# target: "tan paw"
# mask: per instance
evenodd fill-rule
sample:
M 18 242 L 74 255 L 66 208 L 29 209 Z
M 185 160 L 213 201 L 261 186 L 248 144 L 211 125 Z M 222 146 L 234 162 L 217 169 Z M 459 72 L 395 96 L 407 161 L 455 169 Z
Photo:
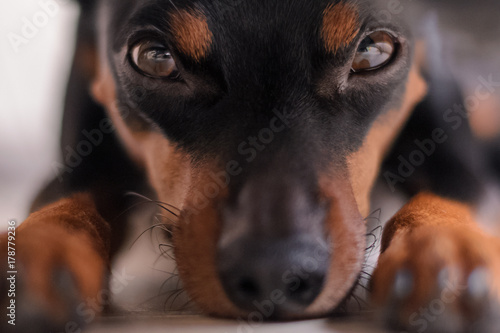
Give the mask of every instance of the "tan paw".
M 3 319 L 0 327 L 2 332 L 31 332 L 68 331 L 78 331 L 87 317 L 85 313 L 87 299 L 94 299 L 102 289 L 107 267 L 106 259 L 98 250 L 88 233 L 77 228 L 79 222 L 72 223 L 71 218 L 79 218 L 78 214 L 53 216 L 50 210 L 34 214 L 10 235 L 0 235 L 0 260 L 1 278 L 0 287 L 1 293 L 0 304 L 3 308 L 12 307 L 7 311 L 16 314 L 10 319 L 15 319 L 15 327 Z M 66 224 L 64 219 L 69 219 Z M 13 308 L 12 299 L 15 303 Z
M 392 329 L 404 330 L 408 332 L 435 332 L 446 333 L 479 332 L 486 333 L 500 332 L 500 247 L 498 239 L 488 236 L 477 228 L 465 225 L 429 226 L 425 225 L 397 234 L 386 251 L 382 253 L 372 279 L 373 302 L 381 320 Z

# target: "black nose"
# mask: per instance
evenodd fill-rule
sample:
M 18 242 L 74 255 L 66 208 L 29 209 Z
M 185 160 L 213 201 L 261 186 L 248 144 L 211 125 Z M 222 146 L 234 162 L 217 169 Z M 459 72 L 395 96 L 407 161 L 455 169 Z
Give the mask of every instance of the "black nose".
M 298 236 L 290 239 L 272 241 L 268 240 L 244 239 L 219 248 L 218 263 L 219 273 L 225 292 L 232 302 L 240 308 L 249 311 L 259 311 L 268 318 L 279 318 L 289 316 L 302 311 L 314 301 L 321 292 L 328 269 L 329 257 L 329 246 L 322 238 L 312 239 Z

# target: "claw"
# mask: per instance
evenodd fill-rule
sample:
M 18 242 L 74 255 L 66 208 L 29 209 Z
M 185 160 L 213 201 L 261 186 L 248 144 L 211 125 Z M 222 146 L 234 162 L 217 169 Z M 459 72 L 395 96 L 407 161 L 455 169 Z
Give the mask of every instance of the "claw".
M 459 333 L 463 332 L 465 323 L 460 313 L 460 309 L 458 305 L 458 300 L 460 293 L 460 287 L 457 280 L 458 270 L 453 267 L 445 267 L 438 272 L 436 279 L 436 285 L 432 294 L 429 298 L 427 305 L 420 308 L 420 326 L 410 330 L 411 332 L 440 333 Z
M 392 290 L 392 296 L 397 300 L 403 300 L 407 298 L 411 293 L 413 289 L 414 280 L 413 275 L 408 269 L 402 269 L 396 274 Z
M 409 269 L 402 269 L 396 273 L 388 302 L 384 308 L 380 313 L 381 317 L 380 318 L 385 326 L 391 329 L 401 329 L 407 326 L 406 321 L 399 315 L 400 313 L 401 307 L 404 302 L 410 295 L 413 289 L 414 281 L 413 275 Z
M 467 286 L 466 295 L 469 301 L 473 303 L 481 303 L 488 298 L 489 294 L 489 287 L 490 273 L 486 268 L 481 267 L 475 269 L 469 276 L 467 282 Z
M 77 308 L 79 301 L 79 293 L 74 279 L 70 271 L 62 268 L 53 271 L 52 276 L 52 283 L 55 291 L 64 303 L 66 312 L 60 314 L 60 317 L 54 317 L 50 307 L 41 299 L 34 295 L 27 292 L 26 284 L 26 280 L 22 278 L 25 273 L 19 273 L 18 276 L 19 291 L 16 298 L 16 311 L 17 317 L 15 326 L 7 325 L 0 323 L 0 331 L 8 333 L 23 332 L 27 332 L 34 333 L 78 331 L 85 326 L 82 317 L 77 314 Z
M 437 279 L 437 285 L 439 289 L 439 291 L 446 289 L 451 279 L 451 273 L 449 268 L 448 267 L 444 267 L 439 273 Z
M 77 304 L 80 296 L 73 276 L 70 271 L 66 269 L 60 268 L 61 269 L 54 270 L 52 278 L 53 286 L 58 287 L 54 289 L 58 292 L 60 297 L 62 297 L 67 304 Z
M 495 333 L 500 332 L 500 305 L 499 303 L 490 292 L 491 272 L 483 267 L 476 268 L 469 276 L 467 282 L 466 301 L 471 317 L 472 324 L 467 333 L 481 332 L 484 333 Z

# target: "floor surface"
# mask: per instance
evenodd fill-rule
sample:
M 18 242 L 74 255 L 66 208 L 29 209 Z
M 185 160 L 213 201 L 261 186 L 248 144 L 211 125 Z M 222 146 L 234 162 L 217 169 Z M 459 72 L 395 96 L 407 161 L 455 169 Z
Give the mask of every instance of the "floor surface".
M 291 333 L 297 332 L 306 333 L 376 333 L 383 333 L 384 331 L 376 329 L 372 325 L 364 323 L 360 320 L 357 322 L 348 322 L 340 320 L 334 320 L 324 319 L 284 323 L 275 323 L 261 324 L 257 323 L 251 324 L 245 321 L 220 320 L 197 316 L 148 317 L 142 316 L 138 318 L 126 317 L 117 317 L 104 319 L 90 327 L 90 328 L 83 333 L 135 333 L 139 332 L 156 333 L 164 332 L 173 333 L 192 333 L 196 332 L 217 333 Z

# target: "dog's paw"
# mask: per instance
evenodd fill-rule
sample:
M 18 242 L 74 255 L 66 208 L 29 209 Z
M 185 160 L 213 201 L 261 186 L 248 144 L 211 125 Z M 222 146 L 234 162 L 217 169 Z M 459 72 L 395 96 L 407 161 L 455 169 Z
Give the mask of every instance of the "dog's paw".
M 0 325 L 3 332 L 76 332 L 82 327 L 87 316 L 85 303 L 89 298 L 94 300 L 102 287 L 106 266 L 105 262 L 92 246 L 88 236 L 77 230 L 71 230 L 57 223 L 30 223 L 36 221 L 26 221 L 31 224 L 13 234 L 0 236 L 1 279 L 0 286 L 1 293 L 0 304 L 3 309 L 7 309 L 7 316 Z
M 380 319 L 390 328 L 407 332 L 466 333 L 478 332 L 487 333 L 500 332 L 500 246 L 497 239 L 487 236 L 480 230 L 463 226 L 421 227 L 396 235 L 387 249 L 381 256 L 372 280 L 373 302 Z

